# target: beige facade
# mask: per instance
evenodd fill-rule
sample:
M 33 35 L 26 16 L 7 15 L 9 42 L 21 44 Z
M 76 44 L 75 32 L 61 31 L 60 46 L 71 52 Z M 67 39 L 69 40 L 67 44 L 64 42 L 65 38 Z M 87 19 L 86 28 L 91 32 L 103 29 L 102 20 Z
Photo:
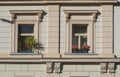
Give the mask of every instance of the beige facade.
M 114 12 L 117 6 L 117 1 L 115 0 L 56 0 L 58 1 L 50 0 L 27 0 L 21 1 L 23 0 L 14 1 L 16 0 L 6 1 L 0 0 L 0 76 L 3 77 L 41 77 L 39 76 L 46 77 L 119 77 L 120 67 L 120 59 L 118 54 L 116 54 L 116 51 L 114 43 L 119 44 L 115 42 L 114 41 L 114 35 L 116 39 L 116 37 L 114 33 L 114 26 L 116 27 L 114 23 L 119 22 L 118 20 L 115 21 L 114 17 L 117 17 L 115 13 Z M 36 42 L 41 44 L 42 47 L 31 53 L 20 52 L 19 44 L 20 44 L 21 39 L 25 39 L 25 37 L 33 37 L 36 41 Z M 89 51 L 86 53 L 75 53 L 73 50 L 74 38 L 76 38 L 77 36 L 77 40 L 75 42 L 77 45 L 77 49 L 79 52 L 83 51 L 82 48 L 83 41 L 89 45 L 90 47 Z M 29 28 L 28 32 L 22 28 L 25 24 L 29 25 L 29 26 L 23 28 Z M 77 31 L 74 32 L 74 27 L 76 31 L 78 27 L 80 29 L 82 28 L 81 32 Z M 87 41 L 84 41 L 86 37 Z M 82 37 L 84 40 L 81 41 Z M 24 50 L 26 49 L 22 49 L 20 50 Z M 85 32 L 86 29 L 86 34 Z

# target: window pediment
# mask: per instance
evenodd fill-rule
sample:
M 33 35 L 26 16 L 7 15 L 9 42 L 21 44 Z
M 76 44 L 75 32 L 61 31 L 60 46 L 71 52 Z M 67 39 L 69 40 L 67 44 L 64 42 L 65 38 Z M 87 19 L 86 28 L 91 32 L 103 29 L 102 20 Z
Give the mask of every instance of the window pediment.
M 41 20 L 42 18 L 43 10 L 10 10 L 10 14 L 12 15 L 12 19 L 13 23 L 14 21 L 17 17 L 18 15 L 20 18 L 20 14 L 21 16 L 26 16 L 30 17 L 31 16 L 32 18 L 32 15 L 36 15 L 38 18 L 38 20 Z M 27 17 L 23 17 L 25 18 Z
M 70 21 L 68 20 L 71 19 L 71 16 L 92 16 L 92 19 L 91 20 L 95 21 L 96 20 L 96 16 L 98 12 L 97 10 L 64 10 L 64 12 L 66 15 L 66 21 Z

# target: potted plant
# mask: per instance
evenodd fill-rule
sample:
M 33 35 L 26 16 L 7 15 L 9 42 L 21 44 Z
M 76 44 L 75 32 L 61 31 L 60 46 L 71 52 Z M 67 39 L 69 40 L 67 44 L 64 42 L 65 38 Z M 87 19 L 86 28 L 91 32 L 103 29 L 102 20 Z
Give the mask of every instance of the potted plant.
M 33 38 L 35 37 L 26 37 L 26 39 L 24 41 L 26 46 L 28 50 L 33 52 L 36 44 L 37 43 L 35 39 Z
M 77 48 L 78 48 L 77 45 L 73 44 L 72 47 L 72 51 L 75 52 L 76 52 Z
M 82 45 L 82 48 L 85 53 L 88 53 L 89 49 L 90 51 L 90 46 L 85 43 L 85 44 Z

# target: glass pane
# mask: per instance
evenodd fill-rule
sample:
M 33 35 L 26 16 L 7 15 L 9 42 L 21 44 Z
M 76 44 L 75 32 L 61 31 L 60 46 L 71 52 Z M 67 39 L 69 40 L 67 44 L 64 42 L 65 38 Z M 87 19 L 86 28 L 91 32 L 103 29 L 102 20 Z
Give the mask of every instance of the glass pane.
M 18 28 L 19 30 L 18 29 L 19 33 L 33 33 L 34 31 L 34 24 L 20 24 L 17 26 L 19 26 Z
M 87 44 L 87 36 L 81 36 L 80 39 L 81 43 L 80 44 L 81 46 L 80 46 L 82 50 L 82 47 L 84 44 Z
M 72 52 L 75 53 L 84 53 L 85 52 L 82 47 L 83 45 L 87 44 L 87 25 L 79 24 L 75 24 L 73 25 L 72 26 Z
M 25 39 L 31 38 L 35 38 L 31 36 L 19 36 L 18 39 L 18 52 L 21 53 L 27 53 L 32 52 L 32 46 L 31 48 L 27 45 L 25 41 L 27 40 Z
M 81 25 L 75 24 L 71 27 L 73 28 L 73 32 L 76 33 L 87 33 L 87 25 L 83 25 L 85 24 Z

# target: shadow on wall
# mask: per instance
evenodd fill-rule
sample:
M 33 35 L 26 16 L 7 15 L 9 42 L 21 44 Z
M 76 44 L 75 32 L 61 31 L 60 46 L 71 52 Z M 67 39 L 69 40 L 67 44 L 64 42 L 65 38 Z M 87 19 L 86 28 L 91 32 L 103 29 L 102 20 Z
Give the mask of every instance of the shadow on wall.
M 9 23 L 12 23 L 12 21 L 5 19 L 0 18 L 1 21 Z

